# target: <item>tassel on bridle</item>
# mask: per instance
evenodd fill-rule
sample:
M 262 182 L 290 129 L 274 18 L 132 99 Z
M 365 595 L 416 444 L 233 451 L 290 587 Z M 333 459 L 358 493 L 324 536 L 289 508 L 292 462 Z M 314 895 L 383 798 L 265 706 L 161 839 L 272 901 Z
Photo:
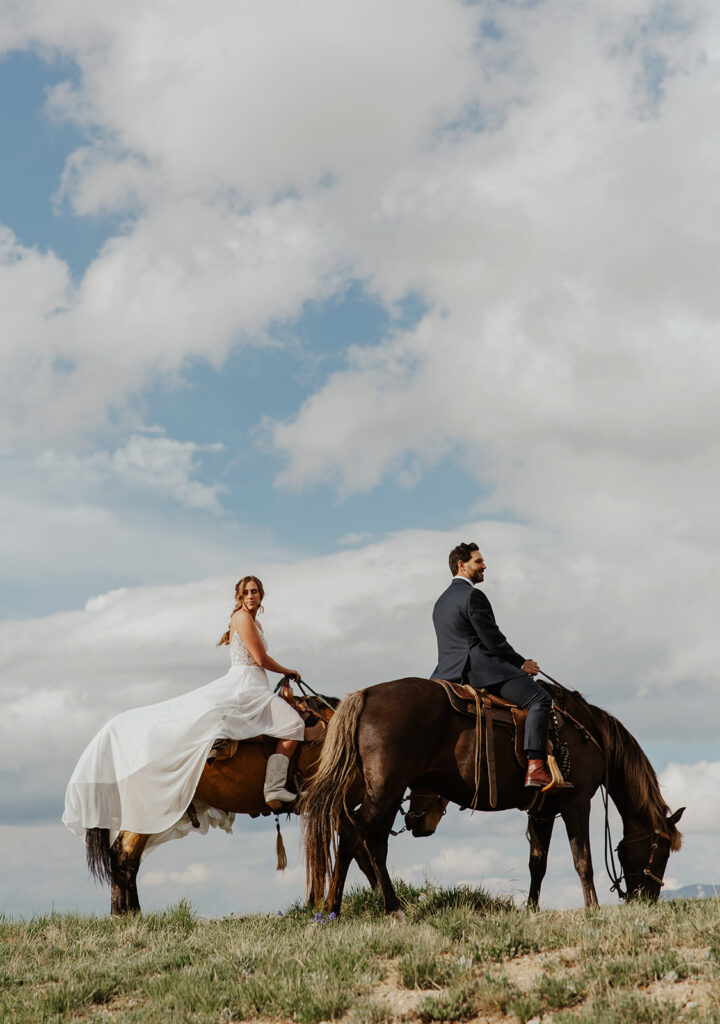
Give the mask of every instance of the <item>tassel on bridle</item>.
M 276 841 L 277 865 L 277 871 L 284 871 L 287 867 L 287 856 L 280 828 L 279 816 L 275 815 L 277 836 Z

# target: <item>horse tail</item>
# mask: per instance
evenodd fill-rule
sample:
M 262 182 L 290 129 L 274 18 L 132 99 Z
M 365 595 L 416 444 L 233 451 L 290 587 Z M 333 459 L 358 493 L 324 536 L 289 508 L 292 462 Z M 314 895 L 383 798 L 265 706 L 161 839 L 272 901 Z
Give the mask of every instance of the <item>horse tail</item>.
M 357 746 L 357 732 L 359 719 L 364 707 L 366 691 L 356 691 L 344 699 L 328 725 L 319 762 L 298 809 L 302 817 L 303 842 L 306 858 L 308 894 L 312 894 L 317 905 L 323 897 L 332 874 L 332 861 L 337 852 L 337 838 L 341 823 L 351 814 L 347 804 L 348 797 L 361 769 Z
M 109 829 L 105 828 L 94 827 L 86 830 L 86 850 L 87 862 L 90 873 L 99 883 L 112 884 L 112 870 L 109 835 Z

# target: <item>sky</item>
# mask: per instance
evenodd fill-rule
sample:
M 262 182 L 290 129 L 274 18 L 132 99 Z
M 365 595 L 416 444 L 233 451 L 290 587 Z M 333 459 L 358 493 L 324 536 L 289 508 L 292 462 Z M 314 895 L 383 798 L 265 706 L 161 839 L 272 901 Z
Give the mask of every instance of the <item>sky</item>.
M 449 580 L 447 553 L 459 540 L 478 542 L 488 565 L 484 588 L 513 647 L 623 721 L 649 754 L 671 808 L 686 804 L 683 848 L 667 866 L 668 887 L 715 882 L 720 811 L 718 602 L 718 290 L 720 11 L 707 0 L 483 0 L 349 0 L 298 5 L 287 0 L 128 1 L 121 8 L 78 0 L 0 0 L 0 684 L 4 711 L 0 723 L 0 907 L 13 916 L 60 910 L 105 913 L 109 895 L 89 882 L 81 843 L 59 824 L 66 781 L 81 750 L 108 716 L 200 686 L 225 672 L 227 653 L 217 649 L 240 575 L 259 574 L 268 590 L 264 623 L 272 653 L 328 695 L 433 669 L 432 605 Z M 295 824 L 285 827 L 291 868 L 275 874 L 273 819 L 236 820 L 235 834 L 185 838 L 149 854 L 140 875 L 140 901 L 148 908 L 189 898 L 203 915 L 280 909 L 303 895 Z M 466 882 L 522 897 L 528 887 L 523 815 L 453 812 L 431 840 L 393 839 L 391 870 L 411 881 Z M 565 838 L 558 827 L 544 890 L 545 906 L 577 906 L 582 900 Z M 593 808 L 595 859 L 600 900 L 612 900 L 602 866 L 599 807 Z

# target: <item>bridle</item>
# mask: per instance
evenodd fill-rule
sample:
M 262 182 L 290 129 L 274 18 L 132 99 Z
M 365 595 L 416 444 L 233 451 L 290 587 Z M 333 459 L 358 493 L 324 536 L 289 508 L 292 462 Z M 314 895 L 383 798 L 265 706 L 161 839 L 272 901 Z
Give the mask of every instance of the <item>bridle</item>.
M 623 838 L 618 845 L 618 852 L 621 845 L 628 845 L 644 841 L 651 839 L 650 853 L 648 863 L 641 873 L 646 877 L 650 879 L 661 887 L 665 885 L 664 881 L 652 872 L 653 862 L 659 846 L 658 840 L 661 838 L 668 840 L 669 845 L 672 841 L 670 835 L 660 830 L 653 830 L 653 831 Z
M 642 872 L 643 876 L 650 879 L 662 888 L 665 884 L 663 880 L 653 873 L 652 868 L 659 844 L 658 840 L 662 838 L 667 840 L 670 845 L 672 841 L 670 835 L 660 830 L 654 830 L 624 837 L 616 847 L 619 856 L 620 847 L 651 840 L 650 852 L 648 862 Z M 608 816 L 608 805 L 607 786 L 600 788 L 605 809 L 605 861 L 606 869 L 612 881 L 611 891 L 616 891 L 619 898 L 624 900 L 628 898 L 629 892 L 622 888 L 624 873 L 618 872 L 614 858 Z

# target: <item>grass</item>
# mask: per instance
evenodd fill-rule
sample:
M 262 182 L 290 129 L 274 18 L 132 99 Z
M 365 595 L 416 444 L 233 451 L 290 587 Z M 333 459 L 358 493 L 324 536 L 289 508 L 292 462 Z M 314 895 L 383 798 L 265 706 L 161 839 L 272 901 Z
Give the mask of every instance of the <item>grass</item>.
M 484 1021 L 562 1024 L 720 1024 L 720 905 L 717 900 L 639 904 L 595 910 L 529 913 L 476 889 L 417 888 L 398 884 L 406 920 L 403 924 L 382 916 L 376 894 L 357 889 L 348 894 L 342 919 L 330 920 L 296 904 L 281 915 L 234 916 L 218 920 L 199 920 L 185 901 L 163 913 L 117 919 L 54 914 L 26 921 L 0 920 L 0 1021 L 15 1024 L 160 1024 L 181 1021 L 191 1024 L 226 1024 L 231 1021 L 291 1021 L 308 1024 L 341 1019 L 344 1024 L 379 1024 L 383 1022 Z

